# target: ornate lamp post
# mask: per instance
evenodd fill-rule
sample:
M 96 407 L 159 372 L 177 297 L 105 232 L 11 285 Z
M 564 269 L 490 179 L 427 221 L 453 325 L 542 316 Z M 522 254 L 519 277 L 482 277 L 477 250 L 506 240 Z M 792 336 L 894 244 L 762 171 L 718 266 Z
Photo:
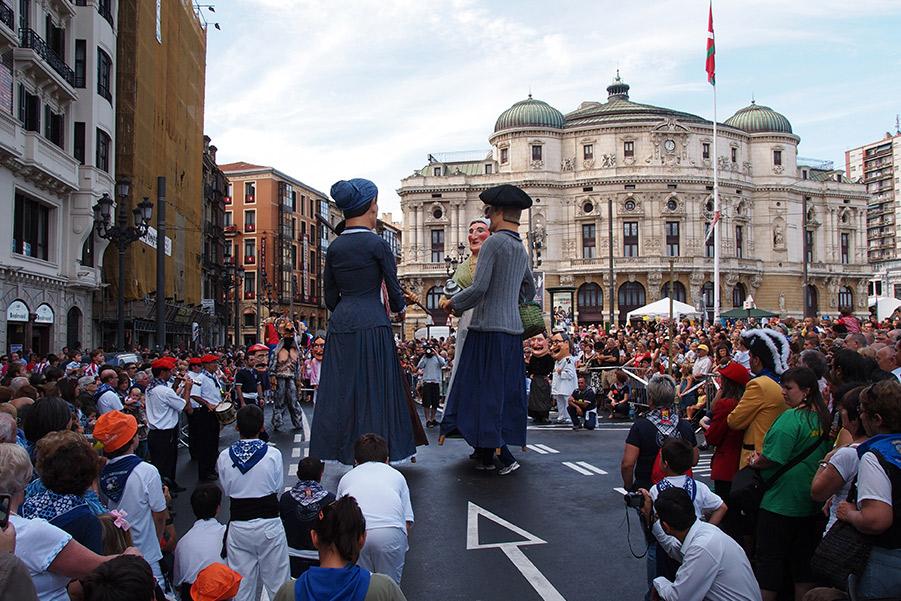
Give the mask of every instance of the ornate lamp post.
M 115 202 L 108 194 L 104 194 L 93 208 L 95 229 L 97 235 L 116 244 L 118 249 L 118 281 L 116 346 L 119 351 L 125 351 L 124 304 L 125 270 L 125 251 L 130 244 L 146 235 L 152 215 L 152 204 L 146 196 L 133 210 L 133 226 L 128 226 L 125 206 L 130 190 L 130 180 L 123 179 L 117 183 L 116 190 L 119 200 L 116 213 L 116 224 L 112 223 L 112 209 Z M 164 302 L 165 291 L 156 290 L 157 302 Z
M 239 290 L 245 274 L 243 267 L 232 264 L 226 265 L 226 281 L 225 288 L 227 296 L 228 291 L 233 291 L 234 307 L 234 329 L 233 346 L 238 347 L 240 323 L 239 318 Z
M 456 249 L 456 256 L 445 255 L 444 259 L 447 277 L 449 277 L 453 274 L 457 267 L 466 257 L 465 253 L 466 247 L 463 242 L 459 242 Z

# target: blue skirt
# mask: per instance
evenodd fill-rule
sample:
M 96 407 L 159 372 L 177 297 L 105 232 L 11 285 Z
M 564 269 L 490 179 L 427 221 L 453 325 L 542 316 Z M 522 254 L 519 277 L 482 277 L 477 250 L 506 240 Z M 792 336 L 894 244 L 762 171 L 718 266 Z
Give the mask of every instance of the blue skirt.
M 401 369 L 390 327 L 379 327 L 353 332 L 328 334 L 321 369 L 320 380 L 311 428 L 310 454 L 324 460 L 336 460 L 349 466 L 354 462 L 353 448 L 355 441 L 364 434 L 376 433 L 388 440 L 390 461 L 401 461 L 414 455 L 416 451 L 413 435 L 411 419 L 404 392 Z
M 495 448 L 507 445 L 521 446 L 526 444 L 527 410 L 527 399 L 525 391 L 525 369 L 521 336 L 506 333 L 469 330 L 458 364 L 453 387 L 450 391 L 441 425 L 441 434 L 459 432 L 471 446 L 479 448 Z

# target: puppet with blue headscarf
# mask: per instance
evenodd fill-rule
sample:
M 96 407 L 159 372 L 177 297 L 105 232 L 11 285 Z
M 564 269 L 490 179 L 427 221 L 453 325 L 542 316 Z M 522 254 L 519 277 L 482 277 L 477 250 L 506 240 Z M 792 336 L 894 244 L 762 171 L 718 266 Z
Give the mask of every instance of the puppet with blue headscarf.
M 310 454 L 325 460 L 335 460 L 352 466 L 354 442 L 363 434 L 376 433 L 387 439 L 391 461 L 405 460 L 415 454 L 413 428 L 402 382 L 403 375 L 397 358 L 389 312 L 402 313 L 406 303 L 398 278 L 394 254 L 387 242 L 374 232 L 377 220 L 377 187 L 369 180 L 358 178 L 334 183 L 330 194 L 345 218 L 335 231 L 341 233 L 329 246 L 323 271 L 324 298 L 331 315 L 321 369 L 316 408 L 312 425 Z

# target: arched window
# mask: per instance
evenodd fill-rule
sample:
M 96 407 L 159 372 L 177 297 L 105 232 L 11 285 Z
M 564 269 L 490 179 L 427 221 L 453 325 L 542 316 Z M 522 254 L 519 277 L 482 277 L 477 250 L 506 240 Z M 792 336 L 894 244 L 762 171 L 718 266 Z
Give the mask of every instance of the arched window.
M 684 285 L 678 281 L 673 282 L 673 300 L 681 302 L 686 302 L 687 293 Z M 670 282 L 665 282 L 661 289 L 661 296 L 664 298 L 670 297 L 669 288 Z
M 816 287 L 811 284 L 806 287 L 805 302 L 805 317 L 816 317 L 818 310 L 818 292 Z
M 732 291 L 732 306 L 735 308 L 739 308 L 743 307 L 744 302 L 747 297 L 746 288 L 741 282 L 735 285 Z
M 578 288 L 577 297 L 579 316 L 579 323 L 597 323 L 603 321 L 603 290 L 597 283 L 584 283 Z
M 842 287 L 839 289 L 838 300 L 838 308 L 840 309 L 845 307 L 849 308 L 853 310 L 853 294 L 852 290 L 848 287 Z
M 81 348 L 82 312 L 78 307 L 72 306 L 67 313 L 66 332 L 66 344 L 70 349 Z
M 428 290 L 426 298 L 426 307 L 430 314 L 435 325 L 442 325 L 446 324 L 447 316 L 447 312 L 439 307 L 439 301 L 441 300 L 443 293 L 443 288 L 438 286 L 433 286 Z
M 646 304 L 646 298 L 645 289 L 639 282 L 625 282 L 619 289 L 618 293 L 619 319 L 621 323 L 625 322 L 627 314 L 633 310 L 641 307 Z

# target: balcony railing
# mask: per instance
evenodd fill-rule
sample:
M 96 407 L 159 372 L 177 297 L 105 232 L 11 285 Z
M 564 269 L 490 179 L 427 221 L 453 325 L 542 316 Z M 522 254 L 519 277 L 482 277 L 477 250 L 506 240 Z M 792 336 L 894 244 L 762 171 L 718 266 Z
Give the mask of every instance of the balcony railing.
M 249 223 L 245 223 L 244 231 L 247 232 L 255 232 L 255 224 Z
M 247 203 L 254 203 L 255 201 L 255 194 L 245 194 L 245 197 L 244 202 Z
M 233 235 L 237 233 L 237 226 L 235 225 L 227 225 L 224 227 L 224 231 L 226 235 Z
M 224 204 L 229 205 L 233 204 L 232 203 L 232 197 L 230 196 L 224 196 L 223 199 Z
M 75 81 L 75 75 L 73 70 L 67 65 L 63 59 L 58 56 L 36 32 L 29 28 L 22 28 L 20 31 L 20 43 L 22 48 L 29 48 L 33 50 L 47 62 L 53 70 L 57 73 L 67 82 L 74 87 Z
M 14 13 L 13 9 L 3 2 L 0 2 L 0 21 L 7 26 L 10 30 L 15 31 L 15 22 Z
M 251 255 L 252 256 L 245 256 L 244 259 L 244 263 L 247 264 L 255 264 L 256 262 L 256 257 Z

